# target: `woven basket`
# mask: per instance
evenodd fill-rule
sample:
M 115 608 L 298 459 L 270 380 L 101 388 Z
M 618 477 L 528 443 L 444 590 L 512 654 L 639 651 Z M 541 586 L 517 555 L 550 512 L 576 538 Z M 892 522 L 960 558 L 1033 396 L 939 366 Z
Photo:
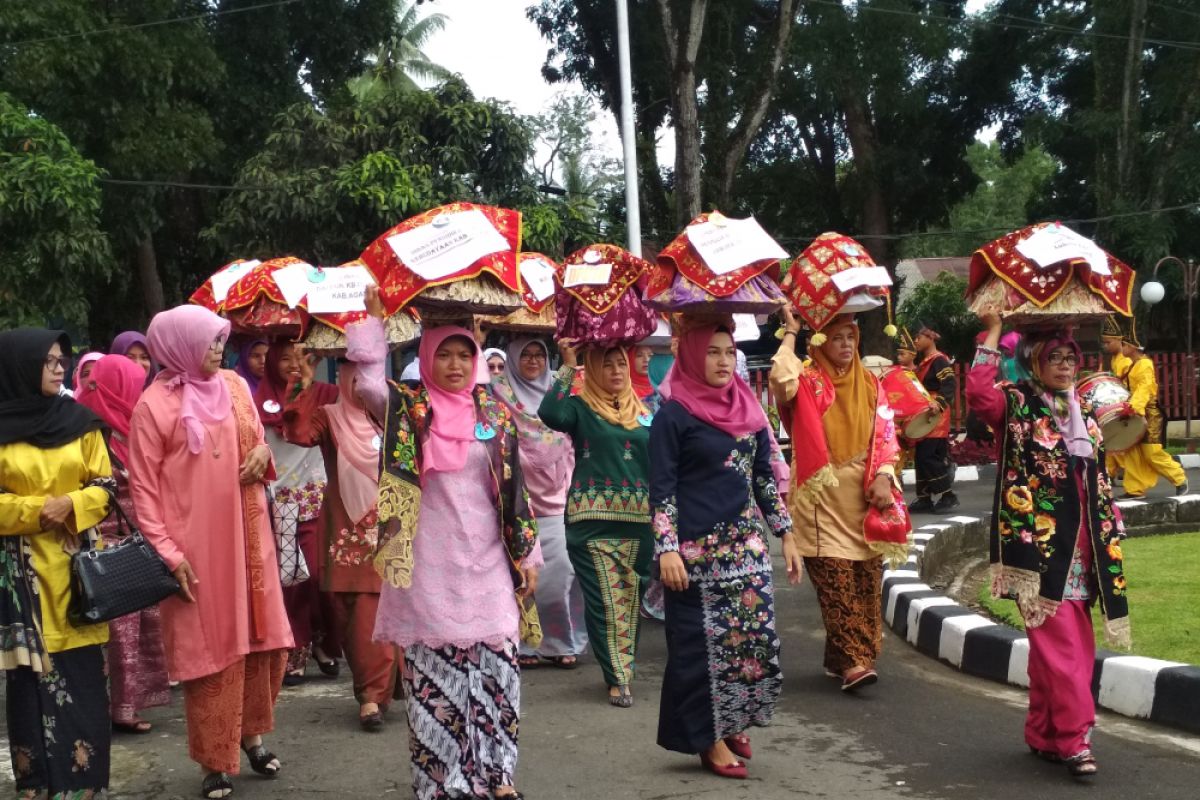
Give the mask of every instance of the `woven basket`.
M 476 277 L 425 288 L 411 303 L 424 315 L 431 311 L 448 310 L 460 315 L 506 315 L 525 307 L 521 296 L 509 290 L 490 274 L 482 273 Z
M 984 282 L 974 294 L 968 297 L 968 307 L 974 313 L 979 314 L 990 308 L 999 309 L 1005 322 L 1016 327 L 1052 328 L 1067 325 L 1079 326 L 1103 320 L 1112 311 L 1100 296 L 1092 291 L 1077 279 L 1072 279 L 1055 299 L 1042 308 L 1038 306 L 997 276 L 993 276 Z
M 314 319 L 304 340 L 304 344 L 308 352 L 323 358 L 344 357 L 347 347 L 347 340 L 345 334 Z M 408 313 L 402 311 L 385 319 L 385 332 L 390 350 L 402 349 L 418 340 L 421 334 L 421 325 Z
M 555 305 L 552 301 L 543 308 L 541 312 L 534 312 L 524 307 L 510 314 L 502 316 L 487 316 L 480 318 L 483 325 L 489 329 L 522 333 L 551 333 L 555 330 L 556 320 L 556 314 Z

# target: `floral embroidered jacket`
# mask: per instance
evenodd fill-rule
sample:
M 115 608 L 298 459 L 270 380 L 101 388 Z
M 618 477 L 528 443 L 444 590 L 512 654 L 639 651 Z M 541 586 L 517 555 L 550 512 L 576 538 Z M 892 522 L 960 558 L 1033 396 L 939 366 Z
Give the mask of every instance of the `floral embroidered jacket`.
M 762 534 L 768 531 L 779 538 L 791 531 L 792 521 L 780 497 L 771 466 L 771 445 L 768 429 L 736 438 L 693 417 L 676 401 L 665 402 L 655 418 L 650 435 L 651 473 L 651 496 L 656 555 L 673 551 L 680 552 L 693 578 L 699 580 L 720 576 L 731 577 L 742 569 L 760 570 L 757 558 L 767 552 Z
M 1081 525 L 1087 524 L 1093 550 L 1099 600 L 1106 622 L 1106 635 L 1116 644 L 1127 644 L 1129 637 L 1126 587 L 1120 543 L 1124 532 L 1106 469 L 1101 434 L 1089 403 L 1079 400 L 1095 450 L 1095 458 L 1080 459 L 1069 455 L 1052 413 L 1041 394 L 1029 383 L 996 383 L 1000 353 L 980 347 L 967 380 L 967 405 L 998 433 L 1002 441 L 990 535 L 990 557 L 993 567 L 993 592 L 1016 600 L 1028 627 L 1035 627 L 1054 614 L 1062 602 Z
M 412 388 L 391 382 L 385 424 L 379 506 L 380 535 L 375 564 L 383 579 L 398 587 L 410 586 L 413 567 L 412 542 L 416 532 L 420 495 L 421 443 L 432 419 L 428 394 L 422 384 Z M 497 509 L 501 522 L 501 535 L 515 571 L 522 560 L 533 552 L 537 539 L 537 525 L 531 510 L 520 467 L 517 431 L 509 410 L 480 386 L 474 390 L 477 429 L 489 448 Z
M 566 523 L 593 520 L 650 523 L 648 457 L 649 427 L 640 425 L 632 430 L 611 424 L 594 413 L 581 398 L 570 395 L 574 371 L 565 367 L 558 371 L 554 385 L 543 400 L 538 415 L 547 426 L 570 435 L 575 451 L 575 463 L 567 498 Z

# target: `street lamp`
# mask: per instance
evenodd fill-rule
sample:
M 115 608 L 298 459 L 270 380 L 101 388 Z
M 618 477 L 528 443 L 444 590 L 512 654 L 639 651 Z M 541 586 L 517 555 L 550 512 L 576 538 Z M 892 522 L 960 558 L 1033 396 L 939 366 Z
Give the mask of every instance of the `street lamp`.
M 1186 365 L 1184 385 L 1185 397 L 1185 439 L 1190 451 L 1191 445 L 1191 428 L 1195 391 L 1195 370 L 1193 346 L 1193 302 L 1200 287 L 1200 266 L 1192 258 L 1186 261 L 1174 256 L 1167 256 L 1160 259 L 1155 265 L 1152 272 L 1151 281 L 1144 283 L 1141 289 L 1141 299 L 1149 305 L 1153 305 L 1163 300 L 1165 296 L 1165 288 L 1157 279 L 1157 272 L 1164 263 L 1173 262 L 1179 265 L 1183 274 L 1183 293 L 1187 300 L 1186 345 Z

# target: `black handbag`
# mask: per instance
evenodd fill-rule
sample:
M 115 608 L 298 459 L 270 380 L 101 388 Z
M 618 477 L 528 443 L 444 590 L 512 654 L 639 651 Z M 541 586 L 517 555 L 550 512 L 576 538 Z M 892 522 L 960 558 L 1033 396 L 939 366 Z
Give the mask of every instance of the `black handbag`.
M 71 597 L 68 607 L 68 617 L 72 624 L 79 626 L 107 621 L 147 608 L 180 591 L 180 585 L 161 557 L 134 526 L 114 498 L 112 505 L 118 519 L 118 530 L 128 532 L 118 544 L 97 550 L 88 535 L 81 536 L 81 549 L 71 557 Z

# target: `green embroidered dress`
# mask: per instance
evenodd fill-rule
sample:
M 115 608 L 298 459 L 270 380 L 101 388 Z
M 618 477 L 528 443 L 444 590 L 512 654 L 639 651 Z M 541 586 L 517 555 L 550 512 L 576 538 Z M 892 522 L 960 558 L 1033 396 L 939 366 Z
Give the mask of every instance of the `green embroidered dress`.
M 653 538 L 650 527 L 648 461 L 649 423 L 630 430 L 609 423 L 593 412 L 581 398 L 571 396 L 572 368 L 563 367 L 539 408 L 538 415 L 548 427 L 570 435 L 575 453 L 575 465 L 567 497 L 566 528 L 568 552 L 584 594 L 588 636 L 608 686 L 624 686 L 632 680 L 639 629 L 639 610 L 653 555 Z

